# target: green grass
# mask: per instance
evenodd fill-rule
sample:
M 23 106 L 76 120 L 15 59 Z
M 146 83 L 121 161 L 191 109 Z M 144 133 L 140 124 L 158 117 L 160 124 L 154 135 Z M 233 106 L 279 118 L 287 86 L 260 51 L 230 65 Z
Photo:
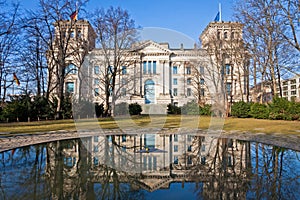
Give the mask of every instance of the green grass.
M 217 121 L 218 122 L 216 127 L 227 131 L 236 130 L 243 132 L 251 132 L 255 133 L 260 132 L 267 133 L 300 134 L 300 121 L 263 120 L 253 119 L 226 118 L 224 121 L 206 116 L 192 116 L 170 115 L 168 116 L 135 116 L 130 119 L 122 118 L 115 119 L 109 118 L 102 118 L 97 121 L 96 119 L 92 119 L 80 120 L 80 123 L 74 123 L 74 120 L 59 120 L 35 122 L 5 123 L 0 124 L 0 131 L 2 135 L 18 133 L 31 133 L 62 130 L 76 130 L 76 126 L 80 125 L 80 128 L 87 129 L 93 128 L 112 129 L 118 128 L 125 129 L 135 129 L 136 127 L 143 128 L 190 128 L 197 128 L 204 129 L 213 128 Z

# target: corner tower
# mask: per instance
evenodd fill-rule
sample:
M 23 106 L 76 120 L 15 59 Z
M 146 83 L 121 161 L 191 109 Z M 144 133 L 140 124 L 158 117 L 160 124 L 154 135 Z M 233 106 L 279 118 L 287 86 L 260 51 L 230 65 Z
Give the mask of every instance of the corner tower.
M 248 101 L 249 97 L 249 93 L 248 91 L 249 85 L 248 70 L 249 60 L 249 56 L 245 48 L 242 32 L 243 28 L 242 24 L 238 22 L 210 22 L 200 36 L 200 40 L 202 44 L 202 48 L 205 49 L 213 62 L 213 66 L 217 69 L 221 76 L 220 76 L 224 86 L 224 93 L 226 94 L 226 98 L 230 106 L 233 102 L 242 101 Z
M 49 74 L 48 79 L 49 85 L 48 85 L 51 97 L 58 97 L 59 105 L 64 96 L 69 95 L 77 95 L 79 91 L 80 84 L 79 79 L 78 70 L 81 66 L 87 53 L 95 48 L 95 41 L 96 35 L 94 30 L 88 21 L 84 20 L 62 20 L 54 23 L 54 38 L 50 47 L 47 53 L 48 64 Z

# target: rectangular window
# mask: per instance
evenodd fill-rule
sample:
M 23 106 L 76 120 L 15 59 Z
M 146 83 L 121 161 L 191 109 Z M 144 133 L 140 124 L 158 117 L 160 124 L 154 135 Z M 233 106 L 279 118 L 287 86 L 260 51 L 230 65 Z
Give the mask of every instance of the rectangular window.
M 225 67 L 225 71 L 226 75 L 230 75 L 231 73 L 231 66 L 228 64 L 226 64 Z
M 122 86 L 126 85 L 127 83 L 127 79 L 123 78 L 121 80 Z
M 99 140 L 98 141 L 98 136 L 94 136 L 94 142 L 98 142 Z
M 178 152 L 178 145 L 174 145 L 174 152 Z
M 99 88 L 95 88 L 94 91 L 94 96 L 99 96 Z
M 296 83 L 296 79 L 292 79 L 294 80 L 290 80 L 291 85 L 292 84 L 295 84 Z
M 192 145 L 189 145 L 187 149 L 188 152 L 191 152 L 192 150 Z
M 200 70 L 199 68 L 200 74 L 202 74 L 203 76 L 204 72 L 204 67 L 200 66 Z
M 291 88 L 292 89 L 296 89 L 296 85 L 292 85 Z
M 204 165 L 205 165 L 206 161 L 206 157 L 201 157 L 201 164 Z
M 67 82 L 66 85 L 66 91 L 69 93 L 74 93 L 74 82 Z
M 148 159 L 148 169 L 151 170 L 152 170 L 152 157 L 149 156 Z
M 98 146 L 96 145 L 94 145 L 94 152 L 98 152 L 99 150 Z
M 97 157 L 94 157 L 93 161 L 94 165 L 98 165 L 99 161 Z
M 122 142 L 126 142 L 126 135 L 122 135 Z
M 189 77 L 187 80 L 187 85 L 191 85 L 192 81 L 191 77 L 190 79 Z
M 201 96 L 205 96 L 205 92 L 204 88 L 201 88 L 200 90 L 200 94 Z
M 99 78 L 95 78 L 94 81 L 94 85 L 99 85 L 100 81 L 99 82 Z
M 191 143 L 193 136 L 192 135 L 188 135 L 188 139 L 187 137 L 189 143 L 190 141 Z
M 203 78 L 200 79 L 200 84 L 203 85 L 204 85 L 205 82 Z
M 178 135 L 176 133 L 174 136 L 174 142 L 178 142 Z
M 227 95 L 231 95 L 231 83 L 226 83 L 226 87 Z
M 143 170 L 147 170 L 147 157 L 143 157 Z
M 122 88 L 121 91 L 121 96 L 126 96 L 126 88 Z
M 108 74 L 112 74 L 114 70 L 113 67 L 114 66 L 108 66 Z
M 173 74 L 177 74 L 178 73 L 178 69 L 177 66 L 173 66 Z
M 291 91 L 291 95 L 296 95 L 296 91 Z
M 122 75 L 128 74 L 127 73 L 127 67 L 126 66 L 122 66 Z
M 173 91 L 173 96 L 177 96 L 177 88 L 174 88 Z
M 151 61 L 148 61 L 148 74 L 151 74 Z
M 178 156 L 174 156 L 174 164 L 178 164 Z
M 147 74 L 147 62 L 145 60 L 143 63 L 143 74 Z
M 174 78 L 173 81 L 173 85 L 177 85 L 178 84 L 177 79 L 178 78 Z
M 153 61 L 153 67 L 152 65 L 153 69 L 151 70 L 153 70 L 153 74 L 156 74 L 156 61 Z
M 201 147 L 201 151 L 204 152 L 205 150 L 205 145 L 202 145 Z
M 188 156 L 187 160 L 187 164 L 192 164 L 192 157 L 190 156 Z
M 187 88 L 187 96 L 191 96 L 192 94 L 191 88 Z
M 95 66 L 94 69 L 94 74 L 100 74 L 100 67 L 99 66 Z
M 157 170 L 157 158 L 155 157 L 153 157 L 153 170 Z
M 191 74 L 191 67 L 186 67 L 186 74 L 189 74 L 187 75 Z

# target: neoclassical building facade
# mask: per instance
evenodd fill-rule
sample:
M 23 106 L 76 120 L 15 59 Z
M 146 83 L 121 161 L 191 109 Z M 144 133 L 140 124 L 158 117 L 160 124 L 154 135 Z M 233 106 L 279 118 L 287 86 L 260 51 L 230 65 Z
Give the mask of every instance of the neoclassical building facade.
M 202 47 L 186 48 L 182 45 L 178 48 L 170 48 L 169 43 L 158 43 L 150 40 L 137 42 L 128 49 L 124 49 L 123 64 L 118 67 L 115 83 L 114 91 L 109 91 L 115 95 L 110 95 L 110 101 L 114 101 L 117 104 L 122 102 L 133 103 L 137 102 L 142 105 L 153 104 L 166 105 L 170 103 L 181 106 L 191 101 L 212 104 L 221 100 L 219 98 L 224 98 L 229 102 L 233 102 L 242 100 L 246 102 L 248 93 L 248 66 L 247 59 L 243 45 L 242 32 L 242 24 L 235 22 L 211 22 L 202 33 L 200 36 Z M 65 32 L 69 33 L 70 53 L 72 55 L 67 58 L 68 64 L 65 68 L 64 73 L 64 91 L 73 94 L 74 97 L 84 96 L 100 104 L 105 101 L 108 81 L 104 78 L 108 76 L 114 66 L 107 66 L 104 61 L 107 56 L 107 51 L 113 51 L 112 49 L 108 50 L 104 53 L 103 49 L 95 47 L 96 34 L 88 21 L 83 20 L 79 20 L 75 22 L 69 21 L 63 21 L 63 26 L 56 26 L 56 37 L 61 38 L 61 36 L 66 37 Z M 59 76 L 51 76 L 52 95 L 56 95 Z M 53 56 L 59 55 L 59 53 L 48 56 L 48 67 L 53 68 Z M 53 74 L 58 74 L 59 68 L 51 70 Z M 59 52 L 59 44 L 54 51 Z

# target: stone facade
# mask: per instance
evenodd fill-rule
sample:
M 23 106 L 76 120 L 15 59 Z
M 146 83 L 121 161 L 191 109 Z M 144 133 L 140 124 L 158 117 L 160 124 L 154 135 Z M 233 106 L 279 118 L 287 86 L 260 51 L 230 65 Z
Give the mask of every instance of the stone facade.
M 248 92 L 248 65 L 245 51 L 243 47 L 242 32 L 242 25 L 239 23 L 223 22 L 211 22 L 200 36 L 203 48 L 196 47 L 188 49 L 183 48 L 183 44 L 179 49 L 170 48 L 168 43 L 157 43 L 153 41 L 142 41 L 135 44 L 129 49 L 124 49 L 124 65 L 119 67 L 116 79 L 116 85 L 114 93 L 116 104 L 123 102 L 132 103 L 136 102 L 144 106 L 143 110 L 147 110 L 147 104 L 163 105 L 163 107 L 170 103 L 180 106 L 194 100 L 200 104 L 203 103 L 212 104 L 219 100 L 215 96 L 225 96 L 228 102 L 233 102 L 242 100 L 246 101 Z M 83 49 L 68 58 L 70 64 L 66 67 L 65 86 L 65 91 L 73 94 L 74 97 L 80 95 L 90 99 L 94 102 L 103 103 L 105 99 L 105 86 L 103 77 L 108 68 L 104 63 L 105 54 L 103 53 L 103 49 L 95 48 L 95 33 L 88 21 L 80 20 L 66 30 L 71 30 L 71 48 L 75 43 L 77 49 Z M 56 95 L 55 87 L 58 85 L 57 84 L 54 77 L 51 85 L 54 89 L 51 95 Z M 51 55 L 47 57 L 49 67 L 53 66 Z M 63 32 L 55 30 L 58 38 Z M 65 21 L 66 25 L 71 21 Z M 59 47 L 55 50 L 59 53 Z M 52 54 L 52 56 L 58 56 L 58 54 Z M 218 48 L 213 48 L 216 44 Z M 160 112 L 165 113 L 164 109 Z M 60 27 L 56 25 L 56 29 Z

